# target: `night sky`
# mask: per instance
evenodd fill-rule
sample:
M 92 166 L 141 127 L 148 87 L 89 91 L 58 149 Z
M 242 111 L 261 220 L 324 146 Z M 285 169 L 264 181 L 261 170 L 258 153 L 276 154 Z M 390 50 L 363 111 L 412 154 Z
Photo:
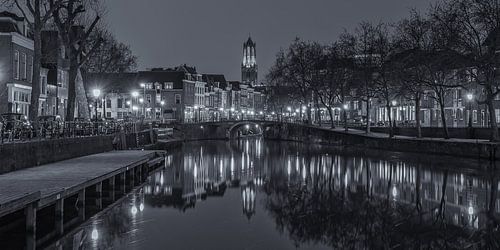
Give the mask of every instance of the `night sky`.
M 119 40 L 131 45 L 133 51 L 139 58 L 139 69 L 174 66 L 186 63 L 195 66 L 200 73 L 225 73 L 227 80 L 241 80 L 240 67 L 242 56 L 242 45 L 250 33 L 257 46 L 257 60 L 259 67 L 259 80 L 263 80 L 279 48 L 287 46 L 296 37 L 328 43 L 334 41 L 344 28 L 351 29 L 363 20 L 392 22 L 406 16 L 412 7 L 425 11 L 432 0 L 255 0 L 251 1 L 235 0 L 107 0 L 108 10 L 106 21 Z

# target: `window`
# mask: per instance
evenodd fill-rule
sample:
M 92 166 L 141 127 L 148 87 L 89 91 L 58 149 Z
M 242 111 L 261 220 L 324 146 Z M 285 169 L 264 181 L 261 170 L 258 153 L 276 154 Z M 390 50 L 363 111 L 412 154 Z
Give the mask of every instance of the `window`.
M 33 57 L 30 56 L 29 58 L 28 65 L 28 80 L 31 84 L 32 81 L 33 75 Z
M 161 101 L 161 94 L 157 94 L 156 97 L 156 103 L 160 103 Z
M 26 80 L 27 78 L 27 57 L 26 53 L 22 53 L 21 61 L 22 65 L 21 64 L 22 69 L 21 67 L 22 76 L 22 80 Z
M 178 94 L 176 94 L 175 97 L 175 104 L 181 104 L 181 96 Z
M 111 99 L 106 99 L 106 108 L 111 108 Z
M 165 84 L 165 89 L 173 89 L 173 82 L 168 82 L 166 83 Z
M 117 112 L 117 118 L 119 119 L 123 119 L 124 117 L 124 112 Z
M 16 50 L 14 53 L 14 79 L 19 80 L 20 75 L 18 74 L 20 73 L 19 69 L 20 65 L 19 58 L 19 51 Z
M 472 119 L 473 117 L 473 123 L 477 123 L 478 119 L 477 112 L 477 110 L 473 110 L 472 114 L 473 113 Z
M 117 108 L 123 108 L 123 99 L 122 98 L 118 98 L 117 101 Z
M 148 94 L 146 96 L 146 101 L 149 103 L 151 103 L 151 96 L 152 95 Z
M 46 94 L 46 90 L 47 80 L 46 76 L 42 76 L 40 80 L 41 90 L 40 88 L 41 94 Z
M 106 116 L 107 118 L 111 118 L 111 112 L 106 112 Z
M 500 109 L 495 109 L 496 122 L 499 123 L 500 123 Z

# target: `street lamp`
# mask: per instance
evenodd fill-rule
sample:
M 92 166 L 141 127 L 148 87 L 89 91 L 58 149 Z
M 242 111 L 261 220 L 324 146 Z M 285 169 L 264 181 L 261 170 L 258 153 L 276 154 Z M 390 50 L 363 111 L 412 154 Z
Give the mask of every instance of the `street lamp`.
M 472 122 L 472 102 L 474 98 L 473 94 L 472 93 L 468 93 L 466 96 L 468 101 L 469 111 L 468 124 L 469 136 L 472 140 L 473 137 Z
M 97 101 L 99 97 L 101 94 L 101 93 L 100 89 L 93 89 L 93 91 L 92 91 L 95 101 L 95 119 L 97 122 Z
M 146 112 L 145 105 L 144 101 L 146 97 L 146 84 L 144 83 L 140 83 L 140 87 L 143 88 L 143 98 L 142 96 L 143 101 L 141 101 L 143 108 L 143 114 L 145 120 L 146 117 Z
M 161 107 L 161 117 L 163 121 L 164 115 L 164 109 L 165 101 L 163 100 L 162 99 L 160 103 Z

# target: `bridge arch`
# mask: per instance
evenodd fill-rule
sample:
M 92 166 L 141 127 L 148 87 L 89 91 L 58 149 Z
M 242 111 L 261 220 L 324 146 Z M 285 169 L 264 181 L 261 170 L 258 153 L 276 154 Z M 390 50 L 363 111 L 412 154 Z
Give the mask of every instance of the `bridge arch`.
M 264 131 L 263 130 L 263 124 L 259 123 L 260 122 L 246 121 L 241 121 L 234 124 L 228 128 L 227 133 L 227 138 L 231 139 L 240 137 L 239 136 L 239 132 L 246 132 L 249 134 L 258 135 L 262 135 Z

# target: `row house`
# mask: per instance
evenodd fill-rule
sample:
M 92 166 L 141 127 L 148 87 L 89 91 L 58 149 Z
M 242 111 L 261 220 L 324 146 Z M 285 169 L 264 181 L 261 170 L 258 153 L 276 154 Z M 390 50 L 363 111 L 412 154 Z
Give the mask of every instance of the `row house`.
M 189 122 L 202 120 L 205 115 L 205 83 L 202 82 L 201 75 L 192 72 L 192 68 L 185 66 L 170 69 L 157 68 L 146 71 L 142 71 L 130 73 L 106 73 L 86 74 L 84 78 L 88 99 L 93 101 L 91 112 L 93 118 L 105 118 L 123 120 L 136 118 L 148 120 L 171 120 Z M 99 96 L 96 98 L 93 94 L 94 90 L 98 90 Z
M 28 116 L 31 103 L 31 95 L 33 83 L 33 67 L 34 45 L 28 23 L 24 18 L 10 12 L 0 12 L 0 113 L 19 113 Z M 59 116 L 64 120 L 65 111 L 67 102 L 68 64 L 65 60 L 64 51 L 59 38 L 57 31 L 51 31 L 47 30 L 42 32 L 42 55 L 40 77 L 40 95 L 39 100 L 38 115 L 48 115 Z
M 0 104 L 0 113 L 20 113 L 28 116 L 31 99 L 32 80 L 33 68 L 33 56 L 34 44 L 29 30 L 27 21 L 23 18 L 9 12 L 1 12 L 0 15 Z
M 207 83 L 205 93 L 205 105 L 208 109 L 208 121 L 219 121 L 225 117 L 226 117 L 227 111 L 229 107 L 227 100 L 228 100 L 228 93 L 227 88 L 228 84 L 226 80 L 224 75 L 218 74 L 203 74 L 203 80 Z
M 59 32 L 54 30 L 46 30 L 42 32 L 42 67 L 46 70 L 47 74 L 46 78 L 42 76 L 41 89 L 40 107 L 39 114 L 44 115 L 58 116 L 65 120 L 68 97 L 69 71 L 69 62 L 66 58 L 64 47 L 59 36 Z

